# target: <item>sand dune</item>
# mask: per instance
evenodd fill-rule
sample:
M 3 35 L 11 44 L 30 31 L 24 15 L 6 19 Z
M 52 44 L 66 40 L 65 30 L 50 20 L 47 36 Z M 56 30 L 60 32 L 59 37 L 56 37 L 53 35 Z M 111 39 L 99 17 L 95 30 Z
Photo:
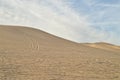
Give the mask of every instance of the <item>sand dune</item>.
M 12 26 L 0 26 L 0 80 L 120 80 L 120 47 L 118 46 L 112 45 L 105 43 L 85 44 L 81 44 L 77 43 L 57 37 L 42 31 L 36 29 L 24 27 Z
M 97 48 L 110 51 L 119 52 L 120 52 L 120 46 L 115 46 L 115 45 L 103 42 L 100 42 L 96 43 L 87 43 L 83 45 L 89 46 L 95 48 Z

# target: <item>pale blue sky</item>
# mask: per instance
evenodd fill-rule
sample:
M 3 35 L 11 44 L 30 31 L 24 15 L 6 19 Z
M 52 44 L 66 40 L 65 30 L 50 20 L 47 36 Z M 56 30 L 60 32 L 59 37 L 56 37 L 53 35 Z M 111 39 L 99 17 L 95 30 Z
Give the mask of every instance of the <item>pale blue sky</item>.
M 58 36 L 77 42 L 106 42 L 115 44 L 120 45 L 120 36 L 119 38 L 120 30 L 120 0 L 0 0 L 0 24 L 19 25 L 32 26 L 32 27 L 40 29 Z
M 89 22 L 91 26 L 91 27 L 95 27 L 97 30 L 102 31 L 107 31 L 105 32 L 109 34 L 108 40 L 110 36 L 115 36 L 113 37 L 117 39 L 116 40 L 120 41 L 120 36 L 119 38 L 120 30 L 120 0 L 68 0 L 70 1 L 70 5 L 73 9 L 79 13 L 88 17 Z

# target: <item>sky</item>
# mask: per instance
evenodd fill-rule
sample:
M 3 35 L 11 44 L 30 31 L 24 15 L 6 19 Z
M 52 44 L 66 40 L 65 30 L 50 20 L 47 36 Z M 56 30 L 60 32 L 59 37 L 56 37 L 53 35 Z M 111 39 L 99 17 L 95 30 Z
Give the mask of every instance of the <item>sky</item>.
M 14 25 L 27 26 L 39 29 L 55 35 L 66 39 L 71 40 L 75 42 L 81 43 L 92 42 L 106 42 L 118 45 L 120 45 L 120 36 L 119 38 L 120 30 L 120 0 L 0 0 L 0 24 L 5 25 Z

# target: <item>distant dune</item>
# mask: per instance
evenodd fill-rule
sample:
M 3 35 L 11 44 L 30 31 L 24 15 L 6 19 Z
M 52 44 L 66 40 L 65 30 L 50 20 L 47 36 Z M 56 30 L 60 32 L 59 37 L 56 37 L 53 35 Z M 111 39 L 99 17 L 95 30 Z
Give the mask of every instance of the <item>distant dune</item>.
M 101 42 L 99 43 L 77 43 L 52 35 L 37 29 L 25 27 L 13 26 L 0 26 L 0 80 L 120 80 L 120 47 L 106 43 Z
M 112 44 L 101 42 L 97 43 L 87 43 L 83 45 L 89 46 L 95 48 L 97 48 L 110 51 L 119 52 L 120 52 L 120 46 L 116 46 Z

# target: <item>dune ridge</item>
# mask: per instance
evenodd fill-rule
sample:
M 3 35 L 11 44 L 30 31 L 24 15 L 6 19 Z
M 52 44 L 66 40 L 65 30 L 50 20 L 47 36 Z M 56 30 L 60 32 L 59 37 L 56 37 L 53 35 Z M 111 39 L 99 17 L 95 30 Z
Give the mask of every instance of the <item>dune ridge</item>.
M 119 52 L 120 50 L 120 46 L 118 46 L 108 43 L 102 42 L 98 42 L 96 43 L 86 43 L 83 45 L 89 46 L 95 48 L 106 50 L 117 52 Z
M 58 37 L 45 32 L 37 29 L 25 27 L 15 26 L 5 26 L 1 25 L 0 28 L 0 80 L 120 80 L 120 53 L 119 46 L 112 45 L 105 43 L 99 43 L 89 44 L 77 43 Z

